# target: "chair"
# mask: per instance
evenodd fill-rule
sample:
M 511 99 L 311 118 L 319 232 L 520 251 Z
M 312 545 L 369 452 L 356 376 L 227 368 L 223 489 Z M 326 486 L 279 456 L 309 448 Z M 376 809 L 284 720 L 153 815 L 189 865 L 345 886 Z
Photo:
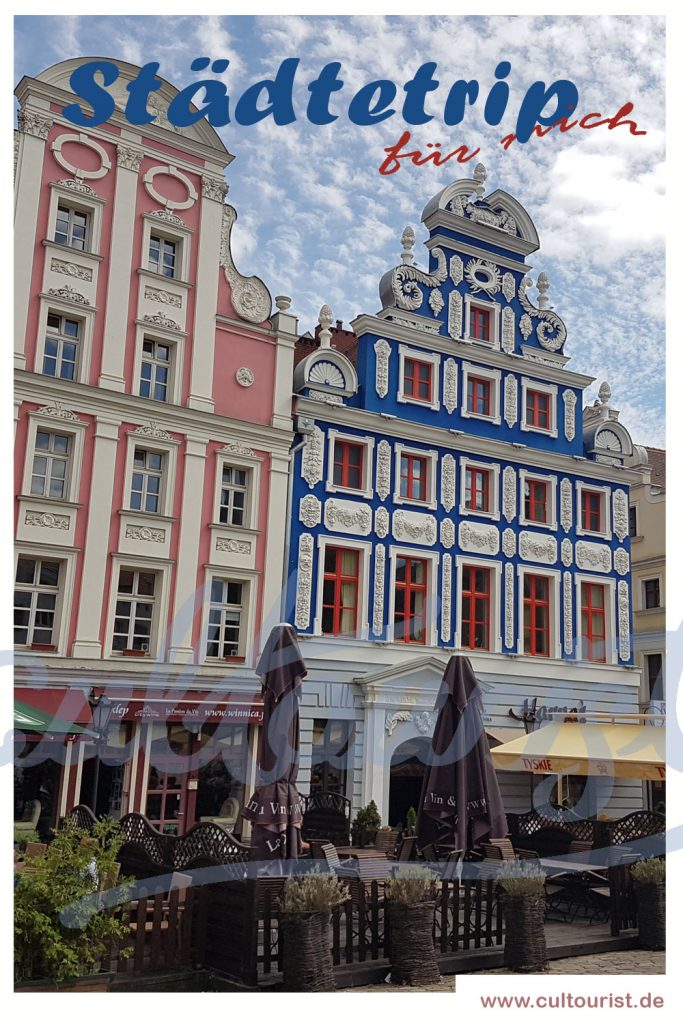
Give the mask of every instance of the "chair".
M 240 806 L 238 800 L 232 796 L 223 801 L 217 816 L 208 816 L 200 817 L 200 822 L 212 822 L 229 831 L 233 830 L 239 816 Z
M 415 859 L 417 841 L 417 837 L 413 836 L 408 837 L 404 836 L 400 840 L 396 855 L 396 860 L 399 862 L 407 862 Z
M 18 820 L 14 822 L 14 833 L 31 832 L 36 831 L 41 812 L 41 803 L 38 799 L 27 801 L 24 806 L 22 817 Z
M 510 839 L 506 838 L 490 839 L 489 842 L 480 844 L 486 858 L 510 861 L 529 858 L 538 859 L 538 855 L 535 851 L 514 847 Z
M 441 875 L 442 881 L 449 882 L 459 880 L 459 867 L 462 862 L 464 854 L 464 850 L 454 850 L 449 853 L 443 867 Z
M 440 859 L 435 845 L 430 843 L 423 847 L 420 852 L 424 861 L 431 865 L 437 865 Z
M 351 821 L 351 801 L 340 794 L 321 791 L 310 794 L 304 798 L 304 810 L 301 833 L 304 840 L 319 839 L 329 840 L 337 845 L 348 846 Z
M 374 846 L 377 850 L 385 853 L 388 858 L 393 859 L 395 856 L 399 833 L 398 829 L 385 827 L 380 829 L 377 833 Z

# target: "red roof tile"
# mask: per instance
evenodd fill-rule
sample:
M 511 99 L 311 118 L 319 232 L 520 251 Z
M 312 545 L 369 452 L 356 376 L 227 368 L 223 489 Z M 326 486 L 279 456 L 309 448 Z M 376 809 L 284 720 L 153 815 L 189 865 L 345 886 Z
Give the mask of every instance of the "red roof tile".
M 358 340 L 353 332 L 342 328 L 342 321 L 337 321 L 336 327 L 331 328 L 331 346 L 350 360 L 355 367 L 357 364 L 357 354 Z M 295 366 L 311 353 L 319 348 L 320 325 L 317 324 L 314 338 L 303 336 L 299 337 L 295 346 L 294 361 Z

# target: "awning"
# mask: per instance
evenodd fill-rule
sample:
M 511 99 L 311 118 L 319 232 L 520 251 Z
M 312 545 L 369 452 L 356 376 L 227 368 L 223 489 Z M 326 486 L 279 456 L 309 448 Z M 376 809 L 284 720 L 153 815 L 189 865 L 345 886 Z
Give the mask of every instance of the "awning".
M 549 774 L 565 774 L 627 778 L 645 780 L 661 780 L 665 778 L 666 764 L 666 733 L 664 728 L 650 725 L 563 722 L 552 724 L 491 749 L 492 758 L 496 767 L 505 770 Z
M 14 729 L 26 733 L 45 733 L 58 735 L 81 734 L 91 735 L 95 734 L 63 718 L 55 717 L 49 713 L 38 709 L 15 699 L 14 704 Z
M 485 732 L 490 740 L 494 740 L 496 744 L 502 744 L 525 736 L 524 730 L 519 728 L 505 727 L 497 727 L 485 726 Z

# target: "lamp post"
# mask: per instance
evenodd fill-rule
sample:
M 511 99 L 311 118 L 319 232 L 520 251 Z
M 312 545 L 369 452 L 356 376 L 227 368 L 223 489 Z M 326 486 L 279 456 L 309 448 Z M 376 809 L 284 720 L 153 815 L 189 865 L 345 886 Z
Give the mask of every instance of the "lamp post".
M 88 699 L 88 703 L 91 709 L 93 730 L 96 734 L 95 745 L 95 760 L 91 801 L 92 814 L 97 815 L 97 799 L 100 762 L 103 750 L 106 746 L 112 710 L 112 701 L 104 694 L 97 697 L 92 687 Z

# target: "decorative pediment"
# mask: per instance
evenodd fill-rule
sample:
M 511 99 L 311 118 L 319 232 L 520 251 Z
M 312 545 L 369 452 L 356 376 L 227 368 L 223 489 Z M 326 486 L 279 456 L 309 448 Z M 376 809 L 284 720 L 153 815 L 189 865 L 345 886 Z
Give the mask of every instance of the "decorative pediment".
M 349 359 L 343 354 L 332 348 L 312 352 L 296 366 L 294 373 L 294 391 L 299 393 L 305 388 L 309 388 L 332 395 L 347 397 L 356 393 L 358 386 L 358 380 L 355 368 Z

